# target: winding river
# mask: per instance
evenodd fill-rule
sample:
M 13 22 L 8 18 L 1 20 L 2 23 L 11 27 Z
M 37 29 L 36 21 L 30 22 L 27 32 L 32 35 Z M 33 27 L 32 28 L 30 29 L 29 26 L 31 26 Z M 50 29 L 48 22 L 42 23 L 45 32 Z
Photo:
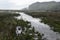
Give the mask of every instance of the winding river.
M 35 31 L 37 31 L 41 33 L 42 34 L 44 34 L 44 36 L 41 36 L 45 39 L 43 40 L 60 40 L 60 34 L 57 32 L 52 31 L 50 27 L 49 26 L 49 25 L 42 23 L 41 24 L 41 19 L 37 18 L 33 18 L 33 17 L 26 14 L 22 12 L 18 14 L 20 14 L 21 15 L 16 18 L 19 19 L 23 19 L 24 21 L 28 21 L 32 24 L 30 25 L 35 28 Z

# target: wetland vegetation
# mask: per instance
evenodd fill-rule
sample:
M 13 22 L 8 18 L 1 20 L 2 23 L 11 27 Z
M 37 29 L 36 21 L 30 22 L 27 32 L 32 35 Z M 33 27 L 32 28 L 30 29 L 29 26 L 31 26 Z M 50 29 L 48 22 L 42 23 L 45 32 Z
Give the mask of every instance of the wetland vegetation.
M 22 20 L 18 20 L 14 17 L 20 16 L 20 14 L 13 13 L 9 12 L 1 12 L 0 15 L 0 40 L 36 40 L 33 38 L 37 37 L 38 39 L 39 40 L 43 39 L 42 38 L 39 32 L 35 32 L 34 28 L 32 28 L 32 30 L 29 30 L 29 28 L 31 28 L 31 25 L 28 25 L 29 22 L 26 21 L 26 22 Z M 22 26 L 21 27 L 23 30 L 24 31 L 25 26 L 27 30 L 25 31 L 25 35 L 22 31 L 21 34 L 17 36 L 15 32 L 16 30 L 17 25 L 18 26 Z M 33 35 L 28 35 L 31 33 Z M 38 36 L 35 35 L 36 33 L 37 35 Z
M 55 32 L 59 32 L 60 34 L 60 12 L 33 12 L 29 13 L 26 13 L 34 17 L 36 17 L 42 19 L 41 23 L 42 22 L 44 22 L 44 23 L 49 25 L 53 31 L 54 29 Z

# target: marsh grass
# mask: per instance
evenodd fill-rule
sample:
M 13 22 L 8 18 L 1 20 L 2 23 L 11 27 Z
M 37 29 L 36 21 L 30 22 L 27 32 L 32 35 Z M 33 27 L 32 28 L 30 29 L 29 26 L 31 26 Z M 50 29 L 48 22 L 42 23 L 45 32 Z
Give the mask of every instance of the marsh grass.
M 13 17 L 15 16 L 19 16 L 19 14 L 11 13 L 5 12 L 7 13 L 2 12 L 4 13 L 1 13 L 0 18 L 0 40 L 34 40 L 33 37 L 34 36 L 29 35 L 29 31 L 28 31 L 31 26 L 32 25 L 28 26 L 29 21 L 28 23 L 26 20 L 26 22 L 22 20 L 18 20 L 15 18 Z M 24 32 L 24 27 L 28 28 L 27 29 L 24 35 L 22 32 L 21 35 L 17 36 L 15 32 L 16 30 L 17 25 L 18 26 L 21 26 Z M 34 35 L 34 30 L 35 32 L 34 27 L 31 31 Z M 41 36 L 41 35 L 40 34 L 40 36 Z M 40 38 L 40 40 L 41 40 L 41 39 Z
M 34 17 L 41 18 L 43 20 L 40 22 L 45 22 L 43 23 L 50 25 L 48 26 L 53 27 L 52 31 L 53 30 L 56 32 L 60 32 L 60 12 L 33 12 L 29 13 L 26 13 Z

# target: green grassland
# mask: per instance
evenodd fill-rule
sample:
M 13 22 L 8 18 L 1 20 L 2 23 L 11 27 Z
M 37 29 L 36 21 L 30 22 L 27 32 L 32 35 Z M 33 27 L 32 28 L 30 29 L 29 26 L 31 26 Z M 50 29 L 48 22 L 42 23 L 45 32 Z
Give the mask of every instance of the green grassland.
M 35 40 L 33 38 L 35 33 L 39 34 L 36 36 L 38 36 L 38 40 L 41 40 L 42 37 L 41 37 L 40 33 L 36 32 L 33 31 L 35 31 L 34 28 L 32 28 L 31 33 L 34 35 L 29 35 L 29 29 L 31 26 L 32 25 L 28 26 L 29 21 L 28 23 L 26 20 L 26 22 L 22 20 L 18 20 L 15 18 L 13 17 L 18 16 L 19 16 L 19 14 L 6 12 L 2 12 L 1 14 L 0 12 L 0 40 Z M 17 25 L 18 26 L 21 26 L 24 31 L 24 27 L 28 28 L 27 29 L 24 35 L 22 32 L 21 35 L 17 36 L 15 32 L 16 30 Z

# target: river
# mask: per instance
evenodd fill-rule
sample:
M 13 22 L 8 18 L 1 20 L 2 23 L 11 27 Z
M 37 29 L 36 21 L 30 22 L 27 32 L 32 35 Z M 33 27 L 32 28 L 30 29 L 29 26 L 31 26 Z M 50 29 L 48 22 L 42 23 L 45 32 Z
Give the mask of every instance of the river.
M 43 34 L 45 35 L 41 37 L 44 38 L 46 40 L 60 40 L 60 34 L 57 32 L 55 32 L 52 30 L 51 29 L 49 26 L 49 25 L 42 23 L 41 24 L 41 19 L 37 18 L 33 18 L 33 17 L 22 12 L 18 14 L 20 14 L 21 15 L 16 18 L 20 20 L 20 19 L 24 19 L 22 20 L 27 21 L 31 23 L 31 27 L 34 27 L 35 29 L 35 31 L 37 31 L 42 34 Z

